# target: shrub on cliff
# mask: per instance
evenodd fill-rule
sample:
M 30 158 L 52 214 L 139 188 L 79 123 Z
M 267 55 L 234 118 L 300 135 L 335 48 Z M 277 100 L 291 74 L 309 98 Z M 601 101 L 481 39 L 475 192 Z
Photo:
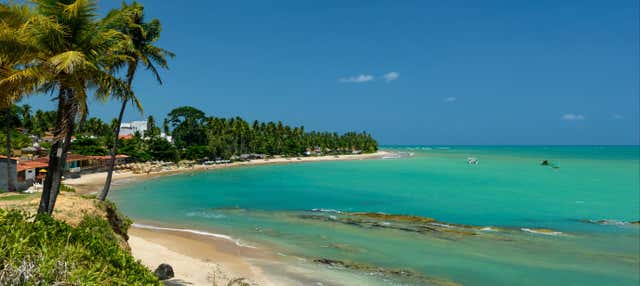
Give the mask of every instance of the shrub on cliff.
M 121 248 L 116 235 L 107 221 L 97 216 L 85 216 L 78 226 L 74 227 L 46 216 L 34 217 L 15 210 L 0 210 L 0 279 L 0 285 L 53 285 L 57 284 L 88 285 L 157 285 L 158 282 L 153 273 L 138 262 L 126 251 Z

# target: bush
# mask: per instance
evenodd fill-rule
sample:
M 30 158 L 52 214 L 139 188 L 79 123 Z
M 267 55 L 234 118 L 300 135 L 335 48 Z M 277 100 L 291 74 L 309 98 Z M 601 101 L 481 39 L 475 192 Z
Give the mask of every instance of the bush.
M 62 184 L 60 186 L 60 191 L 63 192 L 70 192 L 75 193 L 76 191 L 76 189 L 70 186 L 69 186 Z
M 75 228 L 61 221 L 57 221 L 46 215 L 34 217 L 15 210 L 7 211 L 0 209 L 0 274 L 0 285 L 49 285 L 58 284 L 89 285 L 158 285 L 159 283 L 151 271 L 138 262 L 126 251 L 119 246 L 117 237 L 107 221 L 97 216 L 91 215 L 85 216 L 80 224 Z

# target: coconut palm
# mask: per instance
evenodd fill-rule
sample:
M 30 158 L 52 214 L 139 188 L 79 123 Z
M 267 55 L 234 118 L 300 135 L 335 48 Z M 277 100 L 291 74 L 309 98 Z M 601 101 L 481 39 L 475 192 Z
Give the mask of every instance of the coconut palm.
M 135 1 L 131 5 L 123 3 L 121 9 L 111 11 L 103 21 L 105 27 L 115 29 L 128 36 L 130 43 L 129 48 L 124 54 L 130 58 L 126 63 L 126 87 L 130 89 L 136 72 L 139 65 L 144 67 L 153 73 L 159 83 L 162 83 L 157 67 L 168 69 L 166 57 L 174 57 L 174 54 L 155 45 L 159 38 L 161 30 L 161 25 L 159 19 L 154 19 L 149 22 L 145 22 L 144 15 L 144 7 Z M 103 190 L 98 198 L 104 201 L 109 193 L 118 145 L 118 135 L 120 131 L 120 126 L 127 104 L 134 102 L 139 109 L 141 108 L 136 98 L 130 92 L 129 96 L 121 97 L 122 102 L 116 127 L 114 131 L 114 139 L 113 144 L 107 177 Z M 113 68 L 117 69 L 125 65 L 114 65 Z
M 33 0 L 36 13 L 26 24 L 22 36 L 30 40 L 36 52 L 30 60 L 23 63 L 20 69 L 13 72 L 0 82 L 0 88 L 14 89 L 26 93 L 52 93 L 57 90 L 56 100 L 58 105 L 56 123 L 54 130 L 54 140 L 50 150 L 48 168 L 38 212 L 51 214 L 53 210 L 59 190 L 70 142 L 78 120 L 87 114 L 87 92 L 89 88 L 95 89 L 97 98 L 105 99 L 112 94 L 119 96 L 129 96 L 126 85 L 110 74 L 107 65 L 120 61 L 125 61 L 127 57 L 115 52 L 123 48 L 126 37 L 114 30 L 101 28 L 95 20 L 95 1 L 87 0 Z
M 25 25 L 32 15 L 30 7 L 24 4 L 8 3 L 6 4 L 0 3 L 0 81 L 5 79 L 14 72 L 19 65 L 27 61 L 32 50 L 29 46 L 29 39 L 21 36 L 21 32 Z M 18 88 L 3 88 L 0 97 L 0 108 L 5 111 L 6 141 L 7 179 L 7 191 L 15 191 L 15 184 L 13 174 L 10 169 L 12 152 L 11 134 L 12 118 L 12 108 L 15 102 L 19 101 L 25 91 Z

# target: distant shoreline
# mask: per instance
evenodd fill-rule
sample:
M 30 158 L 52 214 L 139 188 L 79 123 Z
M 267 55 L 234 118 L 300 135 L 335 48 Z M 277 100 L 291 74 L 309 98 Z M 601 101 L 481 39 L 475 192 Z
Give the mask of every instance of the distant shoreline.
M 112 184 L 112 188 L 118 188 L 118 186 L 132 181 L 142 181 L 158 177 L 206 171 L 232 168 L 250 166 L 256 166 L 276 164 L 283 164 L 313 162 L 330 161 L 364 160 L 369 159 L 380 159 L 388 155 L 393 154 L 393 152 L 381 150 L 374 153 L 321 156 L 299 157 L 286 157 L 267 159 L 257 159 L 246 161 L 212 165 L 204 165 L 198 164 L 191 167 L 181 167 L 176 169 L 145 173 L 140 173 L 136 174 L 130 171 L 122 172 L 114 172 Z M 104 172 L 85 174 L 78 178 L 70 178 L 63 181 L 64 184 L 75 188 L 79 194 L 96 194 L 100 192 L 104 186 L 107 173 Z

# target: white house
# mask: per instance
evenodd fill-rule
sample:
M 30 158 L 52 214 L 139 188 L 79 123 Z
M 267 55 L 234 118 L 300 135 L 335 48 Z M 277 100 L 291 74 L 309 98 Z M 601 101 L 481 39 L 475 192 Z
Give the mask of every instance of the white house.
M 147 121 L 133 121 L 131 122 L 127 122 L 121 123 L 119 136 L 132 135 L 136 132 L 139 132 L 144 137 L 144 133 L 147 129 Z

